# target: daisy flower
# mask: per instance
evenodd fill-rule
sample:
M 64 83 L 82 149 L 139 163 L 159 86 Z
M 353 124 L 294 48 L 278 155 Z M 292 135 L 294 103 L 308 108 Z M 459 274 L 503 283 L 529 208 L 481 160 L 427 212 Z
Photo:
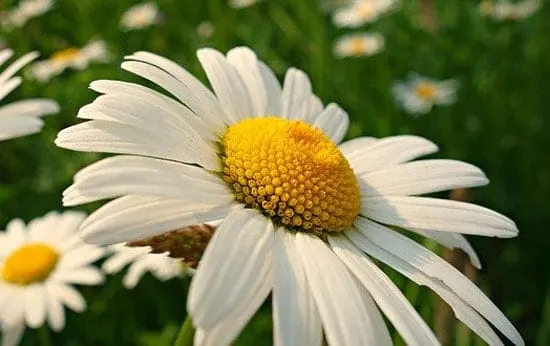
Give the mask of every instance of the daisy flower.
M 514 3 L 508 1 L 502 0 L 497 2 L 489 1 L 483 1 L 480 5 L 480 12 L 484 15 L 500 21 L 507 20 L 523 20 L 534 14 L 541 6 L 540 0 L 526 0 Z
M 40 16 L 47 12 L 54 6 L 54 0 L 22 0 L 18 6 L 11 10 L 0 13 L 0 23 L 4 29 L 9 30 L 24 26 L 30 19 Z
M 55 101 L 44 99 L 28 99 L 21 101 L 17 101 L 6 105 L 0 106 L 0 140 L 3 140 L 39 132 L 43 126 L 43 122 L 39 117 L 59 112 L 59 106 Z M 0 73 L 0 101 L 8 95 L 22 83 L 22 78 L 14 75 L 23 67 L 38 57 L 38 53 L 32 52 L 23 56 L 12 63 Z M 0 51 L 0 68 L 14 55 L 12 49 L 4 49 Z
M 261 0 L 229 0 L 229 6 L 233 8 L 239 9 L 249 7 L 255 4 Z
M 31 67 L 31 72 L 34 77 L 40 81 L 43 82 L 47 81 L 53 77 L 62 73 L 65 69 L 70 68 L 78 70 L 82 70 L 88 67 L 91 62 L 96 62 L 105 63 L 109 61 L 110 56 L 105 42 L 101 40 L 93 40 L 82 48 L 71 47 L 54 53 L 49 59 L 37 62 Z
M 128 264 L 129 268 L 123 279 L 123 284 L 126 288 L 130 289 L 134 288 L 146 272 L 153 274 L 159 281 L 167 281 L 174 278 L 183 276 L 186 271 L 185 266 L 179 259 L 169 257 L 167 253 L 157 254 L 151 252 L 151 247 L 129 247 L 124 244 L 118 244 L 107 247 L 111 255 L 103 264 L 102 268 L 104 272 L 111 274 L 119 272 Z
M 147 2 L 130 7 L 123 15 L 121 21 L 121 25 L 124 29 L 128 31 L 132 30 L 136 30 L 145 28 L 157 23 L 160 17 L 157 5 L 153 2 Z
M 442 81 L 438 81 L 416 74 L 411 74 L 407 81 L 399 81 L 395 83 L 392 89 L 395 99 L 403 109 L 412 114 L 424 114 L 430 112 L 434 105 L 449 105 L 455 103 L 456 99 L 456 93 L 459 85 L 456 80 L 450 79 Z
M 103 274 L 90 264 L 103 256 L 104 249 L 82 242 L 77 231 L 85 215 L 79 212 L 67 212 L 60 214 L 56 212 L 51 212 L 43 217 L 35 219 L 26 225 L 17 218 L 8 224 L 5 232 L 0 233 L 0 315 L 4 344 L 17 344 L 21 338 L 25 327 L 37 328 L 47 322 L 54 331 L 62 330 L 65 324 L 64 305 L 76 312 L 82 312 L 87 307 L 84 299 L 72 285 L 96 285 L 103 282 Z
M 333 49 L 335 56 L 339 58 L 369 56 L 379 53 L 384 49 L 384 38 L 381 34 L 375 33 L 357 33 L 343 36 L 337 39 Z
M 511 238 L 519 233 L 513 220 L 486 208 L 468 203 L 418 196 L 444 190 L 484 185 L 489 181 L 479 168 L 460 161 L 435 159 L 410 161 L 438 150 L 434 143 L 416 136 L 398 136 L 379 139 L 364 137 L 341 143 L 349 124 L 348 114 L 333 102 L 326 107 L 313 92 L 307 74 L 294 68 L 287 70 L 282 87 L 271 70 L 249 49 L 241 46 L 224 54 L 209 48 L 198 50 L 198 58 L 215 92 L 209 90 L 181 66 L 158 55 L 142 51 L 126 57 L 121 67 L 158 85 L 173 97 L 134 83 L 106 80 L 91 82 L 91 89 L 104 94 L 78 112 L 78 118 L 90 120 L 60 131 L 56 145 L 73 150 L 121 154 L 98 161 L 76 173 L 74 183 L 63 193 L 65 206 L 115 198 L 93 213 L 80 227 L 85 240 L 95 244 L 109 244 L 136 240 L 198 223 L 223 219 L 206 248 L 192 281 L 187 306 L 196 329 L 195 340 L 197 344 L 229 345 L 272 291 L 275 345 L 320 345 L 323 331 L 330 345 L 386 345 L 392 343 L 380 310 L 410 345 L 439 344 L 429 327 L 372 258 L 384 262 L 419 284 L 429 286 L 449 303 L 459 319 L 492 345 L 502 343 L 489 322 L 517 345 L 523 344 L 522 338 L 501 311 L 466 277 L 434 253 L 407 237 L 405 230 L 429 237 L 448 247 L 464 249 L 479 268 L 479 259 L 462 233 Z
M 380 16 L 393 10 L 400 6 L 400 0 L 356 0 L 350 4 L 335 11 L 333 15 L 333 22 L 338 27 L 358 27 L 364 24 L 373 22 L 379 19 Z

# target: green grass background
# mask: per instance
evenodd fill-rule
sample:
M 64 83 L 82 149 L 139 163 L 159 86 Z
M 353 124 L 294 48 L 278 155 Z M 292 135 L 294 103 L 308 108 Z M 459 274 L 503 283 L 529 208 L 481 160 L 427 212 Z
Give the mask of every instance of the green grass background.
M 58 0 L 53 11 L 31 21 L 23 28 L 0 34 L 4 41 L 20 55 L 31 50 L 38 50 L 46 57 L 59 50 L 72 46 L 81 46 L 96 37 L 106 39 L 114 61 L 106 65 L 93 65 L 83 72 L 68 71 L 44 85 L 28 79 L 7 101 L 29 97 L 50 97 L 60 102 L 62 113 L 47 118 L 45 128 L 40 134 L 0 143 L 0 226 L 16 216 L 28 220 L 54 209 L 61 209 L 60 193 L 69 185 L 76 170 L 97 159 L 100 155 L 65 151 L 56 147 L 52 141 L 60 129 L 75 123 L 78 108 L 92 101 L 95 95 L 86 88 L 91 80 L 108 78 L 139 80 L 118 68 L 123 56 L 138 50 L 149 50 L 171 58 L 205 80 L 195 55 L 196 48 L 208 46 L 225 51 L 237 45 L 248 45 L 282 77 L 287 67 L 296 66 L 309 74 L 316 92 L 324 102 L 337 102 L 349 112 L 352 122 L 347 138 L 361 135 L 382 136 L 411 133 L 427 137 L 439 144 L 441 151 L 433 157 L 461 159 L 480 166 L 491 179 L 491 185 L 473 191 L 474 202 L 506 214 L 517 222 L 521 235 L 514 239 L 470 237 L 484 265 L 477 282 L 519 329 L 528 345 L 550 345 L 550 237 L 549 233 L 550 149 L 550 1 L 543 1 L 543 8 L 532 17 L 520 22 L 496 22 L 479 15 L 477 0 L 433 1 L 440 28 L 435 34 L 424 29 L 419 18 L 421 10 L 418 0 L 406 0 L 402 9 L 362 29 L 379 31 L 386 36 L 386 51 L 369 58 L 337 60 L 331 53 L 334 38 L 353 30 L 336 29 L 315 0 L 267 0 L 245 10 L 230 10 L 224 0 L 158 0 L 164 19 L 161 24 L 136 32 L 123 32 L 119 27 L 120 15 L 134 2 L 126 0 Z M 121 287 L 120 276 L 113 276 L 104 286 L 82 289 L 90 306 L 85 314 L 68 313 L 67 328 L 61 333 L 27 330 L 23 345 L 169 345 L 185 315 L 187 280 L 161 283 L 148 276 L 132 291 Z M 406 76 L 411 70 L 436 78 L 457 78 L 461 84 L 458 102 L 450 107 L 438 108 L 415 120 L 395 106 L 390 90 L 393 82 Z M 238 345 L 272 344 L 270 308 L 267 303 L 237 340 Z M 434 301 L 431 293 L 391 274 L 430 325 L 434 318 Z M 209 39 L 199 38 L 196 26 L 206 19 L 214 24 L 216 33 Z M 482 344 L 477 337 L 458 335 L 453 344 L 467 345 Z M 10 8 L 16 1 L 2 0 L 0 10 Z M 84 207 L 90 212 L 98 205 Z

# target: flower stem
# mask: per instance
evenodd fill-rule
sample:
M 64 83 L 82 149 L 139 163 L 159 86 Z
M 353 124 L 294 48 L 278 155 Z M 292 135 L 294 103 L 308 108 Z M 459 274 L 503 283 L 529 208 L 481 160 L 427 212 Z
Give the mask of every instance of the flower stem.
M 174 346 L 192 346 L 193 344 L 194 335 L 195 331 L 193 325 L 190 315 L 187 315 L 187 316 L 178 333 Z

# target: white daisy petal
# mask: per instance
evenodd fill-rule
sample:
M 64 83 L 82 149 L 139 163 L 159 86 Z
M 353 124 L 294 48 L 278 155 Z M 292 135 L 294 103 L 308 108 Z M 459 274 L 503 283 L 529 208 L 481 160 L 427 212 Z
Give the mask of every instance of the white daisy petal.
M 170 60 L 155 54 L 148 52 L 137 52 L 127 58 L 151 64 L 158 67 L 172 75 L 180 82 L 180 86 L 172 86 L 168 88 L 168 84 L 158 84 L 171 93 L 187 106 L 213 129 L 217 132 L 222 130 L 230 122 L 229 118 L 220 105 L 214 94 L 207 88 L 195 77 L 179 65 Z M 165 83 L 165 77 L 160 80 Z
M 42 127 L 44 123 L 41 119 L 34 117 L 23 117 L 15 115 L 13 116 L 3 116 L 1 120 L 0 129 L 0 140 L 10 139 L 10 138 L 23 136 L 39 132 Z
M 39 52 L 30 52 L 21 57 L 11 64 L 4 70 L 0 74 L 0 85 L 5 83 L 11 78 L 20 70 L 29 63 L 34 60 L 39 56 Z
M 305 120 L 309 122 L 309 123 L 313 123 L 315 119 L 323 113 L 323 104 L 319 97 L 316 97 L 318 96 L 312 94 L 310 98 L 309 105 L 308 110 L 309 108 L 309 113 L 306 117 Z M 348 131 L 347 130 L 349 123 L 349 119 L 346 119 L 347 122 L 345 131 Z M 334 129 L 330 129 L 330 131 L 334 131 Z
M 19 345 L 23 336 L 25 329 L 25 322 L 20 322 L 13 325 L 7 325 L 3 324 L 1 325 L 2 337 L 2 346 L 12 346 Z
M 214 90 L 222 108 L 226 112 L 234 124 L 244 118 L 254 116 L 251 101 L 245 83 L 237 71 L 220 52 L 209 48 L 204 48 L 197 51 L 197 56 Z
M 378 139 L 373 137 L 359 137 L 344 142 L 339 144 L 338 148 L 342 153 L 350 162 L 355 160 L 367 147 L 376 143 Z
M 131 193 L 143 195 L 148 195 L 192 201 L 199 201 L 203 204 L 222 204 L 231 202 L 233 198 L 229 187 L 219 178 L 200 168 L 169 161 L 137 156 L 120 155 L 101 160 L 83 169 L 75 175 L 75 182 L 63 192 L 63 202 L 65 206 L 81 204 L 103 199 L 116 197 Z
M 275 116 L 281 114 L 281 106 L 282 90 L 280 84 L 272 70 L 264 63 L 262 61 L 258 61 L 260 73 L 264 82 L 266 93 L 267 98 L 266 115 L 271 115 Z
M 146 262 L 142 261 L 141 262 L 137 262 L 130 266 L 129 270 L 123 279 L 123 284 L 125 288 L 130 289 L 135 288 L 137 284 L 143 276 L 148 270 Z
M 306 74 L 302 71 L 294 68 L 289 68 L 285 76 L 282 94 L 282 117 L 295 120 L 304 120 L 309 114 L 309 102 L 312 96 L 311 83 Z
M 276 233 L 273 254 L 274 277 L 273 298 L 274 345 L 320 345 L 322 340 L 322 332 L 321 321 L 302 266 L 296 247 L 294 234 L 281 227 Z
M 58 268 L 65 270 L 79 267 L 87 265 L 96 261 L 102 257 L 105 253 L 105 249 L 100 247 L 84 245 L 77 248 L 65 254 L 61 259 L 58 264 Z
M 63 270 L 56 273 L 52 275 L 52 278 L 59 281 L 67 283 L 82 285 L 96 285 L 102 283 L 104 280 L 103 276 L 99 270 L 94 267 L 89 266 L 77 269 L 69 270 Z
M 208 331 L 228 316 L 233 311 L 239 309 L 250 300 L 255 288 L 260 286 L 271 266 L 271 249 L 273 241 L 273 223 L 255 210 L 246 209 L 237 211 L 229 215 L 216 230 L 200 262 L 190 287 L 188 302 L 188 310 L 193 317 L 193 322 L 198 326 Z M 229 288 L 226 284 L 230 281 L 234 283 Z
M 483 172 L 478 168 L 474 166 L 460 161 L 450 160 L 420 160 L 393 166 L 367 173 L 361 175 L 361 194 L 365 196 L 397 196 L 427 194 L 430 193 L 461 188 L 469 188 L 488 184 L 488 180 Z
M 354 276 L 354 282 L 356 283 L 357 287 L 360 292 L 362 300 L 359 304 L 362 304 L 366 309 L 372 324 L 372 332 L 376 334 L 376 339 L 380 341 L 378 341 L 377 345 L 384 345 L 391 346 L 393 345 L 391 336 L 381 313 L 373 299 L 370 294 L 362 284 Z
M 57 298 L 66 306 L 70 309 L 76 312 L 83 312 L 86 308 L 86 303 L 84 299 L 80 293 L 75 289 L 69 285 L 64 284 L 55 282 L 49 282 L 45 285 L 47 285 L 48 292 Z
M 516 344 L 522 344 L 523 341 L 519 333 L 504 315 L 485 295 L 479 288 L 466 277 L 451 265 L 427 249 L 410 239 L 404 236 L 371 221 L 361 219 L 358 223 L 359 229 L 361 233 L 378 246 L 391 253 L 394 254 L 432 278 L 441 280 L 445 284 L 462 299 L 475 309 L 512 341 Z
M 377 141 L 373 144 L 368 146 L 361 152 L 348 158 L 350 164 L 354 170 L 356 175 L 367 173 L 409 161 L 424 155 L 427 155 L 436 152 L 438 149 L 436 145 L 430 141 L 421 137 L 405 135 L 384 138 Z
M 226 216 L 236 206 L 232 204 L 213 204 L 213 205 L 193 203 L 184 200 L 142 196 L 127 195 L 106 204 L 91 214 L 81 226 L 82 236 L 87 242 L 97 244 L 112 244 L 122 242 L 133 241 L 160 234 L 186 226 L 220 219 Z
M 230 50 L 227 54 L 227 61 L 232 65 L 233 65 L 240 75 L 248 92 L 249 98 L 251 102 L 252 110 L 252 115 L 257 117 L 267 115 L 267 103 L 268 101 L 265 87 L 261 72 L 259 63 L 255 53 L 247 47 L 238 47 Z
M 325 134 L 331 138 L 333 142 L 337 144 L 341 142 L 347 131 L 349 124 L 349 118 L 347 113 L 341 109 L 337 104 L 331 103 L 325 108 L 323 112 L 316 117 L 313 123 L 313 125 L 322 129 Z
M 344 237 L 338 236 L 330 236 L 328 239 L 332 249 L 338 256 L 355 275 L 373 297 L 380 308 L 402 336 L 408 345 L 439 345 L 439 342 L 433 333 L 406 298 L 381 269 L 367 257 L 362 254 L 351 242 Z
M 211 329 L 207 331 L 201 328 L 197 328 L 194 341 L 194 345 L 208 346 L 229 345 L 234 341 L 245 326 L 266 299 L 273 286 L 271 268 L 269 268 L 265 275 L 265 279 L 259 281 L 259 286 L 255 289 L 253 294 L 246 304 L 241 304 L 240 309 L 232 311 L 230 315 Z
M 6 48 L 0 51 L 0 67 L 5 63 L 12 57 L 14 53 L 12 49 Z
M 380 345 L 387 344 L 386 340 L 377 339 L 379 335 L 374 328 L 376 324 L 368 313 L 365 306 L 357 303 L 362 301 L 361 293 L 353 278 L 347 269 L 323 241 L 316 237 L 297 231 L 296 238 L 296 247 L 299 259 L 303 265 L 310 288 L 310 293 L 314 297 L 328 343 L 332 345 Z
M 486 321 L 473 309 L 461 299 L 444 284 L 439 280 L 433 279 L 392 253 L 388 252 L 374 244 L 364 236 L 356 231 L 353 231 L 346 234 L 357 246 L 370 255 L 383 262 L 418 284 L 427 286 L 440 296 L 453 310 L 457 318 L 461 321 L 490 345 L 503 345 L 499 338 Z
M 45 288 L 38 284 L 34 284 L 25 288 L 24 294 L 25 314 L 25 318 L 27 325 L 33 328 L 36 328 L 42 325 L 46 317 L 46 308 L 47 300 L 45 294 Z
M 477 254 L 466 238 L 462 235 L 458 233 L 443 232 L 437 231 L 415 230 L 413 229 L 414 232 L 434 240 L 444 246 L 450 249 L 461 249 L 469 256 L 471 264 L 478 269 L 481 269 L 481 263 L 479 258 Z
M 5 83 L 1 84 L 0 82 L 0 100 L 1 100 L 8 95 L 19 86 L 22 82 L 22 78 L 17 76 L 18 77 L 14 77 Z
M 47 317 L 48 323 L 53 330 L 57 332 L 61 331 L 65 325 L 65 315 L 62 303 L 58 298 L 54 296 L 50 293 L 48 298 L 47 307 Z
M 59 112 L 59 106 L 56 101 L 45 99 L 26 99 L 26 100 L 14 102 L 4 106 L 0 107 L 0 118 L 7 116 L 36 117 Z
M 107 273 L 110 274 L 116 273 L 122 270 L 127 264 L 131 263 L 135 260 L 140 257 L 145 253 L 151 252 L 149 247 L 141 247 L 139 248 L 130 248 L 126 251 L 118 251 L 103 262 L 102 266 L 102 270 Z M 118 244 L 116 245 L 112 245 L 112 247 L 125 247 L 125 244 Z
M 501 237 L 513 237 L 517 235 L 518 231 L 514 222 L 505 216 L 486 208 L 468 203 L 434 198 L 420 197 L 367 197 L 362 199 L 361 214 L 371 219 L 382 223 L 409 229 L 430 230 Z

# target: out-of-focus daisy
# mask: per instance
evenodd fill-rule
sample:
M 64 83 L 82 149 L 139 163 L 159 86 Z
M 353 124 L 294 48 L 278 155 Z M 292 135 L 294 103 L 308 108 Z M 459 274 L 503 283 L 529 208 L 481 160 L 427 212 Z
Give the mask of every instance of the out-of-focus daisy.
M 50 10 L 54 4 L 54 0 L 22 0 L 18 6 L 11 10 L 2 12 L 0 14 L 0 23 L 4 29 L 8 30 L 21 27 L 31 19 L 40 16 Z
M 380 16 L 393 10 L 400 6 L 400 0 L 356 0 L 351 4 L 334 11 L 333 20 L 334 24 L 339 27 L 358 27 L 364 24 L 376 21 Z
M 79 212 L 66 212 L 62 214 L 51 212 L 43 217 L 35 219 L 26 225 L 21 220 L 17 219 L 10 222 L 0 238 L 0 321 L 5 345 L 9 339 L 14 345 L 18 343 L 26 326 L 34 328 L 42 326 L 46 321 L 54 331 L 61 331 L 65 324 L 64 305 L 77 313 L 85 310 L 86 304 L 83 298 L 73 285 L 98 285 L 104 280 L 100 270 L 90 264 L 104 255 L 104 249 L 83 243 L 77 231 L 85 215 Z
M 417 196 L 452 189 L 485 185 L 488 181 L 481 169 L 463 162 L 451 160 L 412 160 L 438 150 L 435 144 L 417 136 L 398 136 L 379 139 L 364 137 L 341 143 L 350 122 L 347 113 L 334 103 L 325 106 L 312 92 L 310 80 L 300 69 L 288 69 L 282 87 L 271 70 L 248 48 L 238 47 L 224 55 L 213 49 L 199 49 L 198 56 L 215 94 L 179 65 L 154 53 L 138 52 L 128 57 L 121 67 L 161 86 L 175 98 L 137 84 L 105 80 L 93 82 L 90 88 L 104 94 L 79 111 L 78 117 L 90 120 L 63 130 L 55 141 L 59 146 L 74 150 L 122 154 L 101 160 L 76 173 L 74 184 L 64 192 L 64 205 L 74 205 L 115 198 L 93 213 L 82 225 L 83 237 L 91 243 L 109 244 L 140 239 L 189 225 L 223 218 L 206 249 L 192 281 L 187 306 L 197 330 L 195 342 L 222 346 L 233 340 L 272 291 L 275 344 L 286 345 L 320 345 L 323 331 L 330 345 L 386 345 L 392 343 L 379 308 L 410 345 L 435 345 L 439 342 L 417 312 L 371 257 L 386 263 L 418 283 L 430 287 L 450 304 L 459 319 L 491 344 L 501 343 L 490 322 L 516 345 L 524 344 L 520 335 L 499 309 L 466 277 L 438 256 L 394 228 L 398 227 L 427 236 L 451 248 L 462 248 L 470 254 L 473 263 L 479 267 L 479 260 L 462 233 L 511 238 L 519 233 L 513 220 L 486 208 L 467 203 Z
M 497 20 L 523 20 L 534 14 L 541 6 L 540 0 L 526 0 L 514 3 L 509 1 L 502 0 L 496 1 L 491 1 L 485 0 L 480 5 L 480 10 L 482 14 Z
M 109 246 L 109 250 L 113 255 L 103 263 L 102 268 L 106 273 L 111 274 L 119 272 L 127 265 L 129 265 L 128 271 L 123 279 L 123 284 L 126 288 L 131 289 L 135 287 L 144 274 L 149 272 L 162 281 L 166 281 L 174 278 L 183 276 L 187 271 L 185 265 L 178 259 L 170 258 L 167 253 L 159 254 L 152 254 L 150 247 L 129 247 L 124 244 L 118 244 Z
M 148 2 L 133 6 L 126 11 L 123 15 L 121 21 L 121 26 L 126 30 L 135 30 L 144 28 L 152 25 L 158 22 L 160 15 L 158 9 L 157 4 L 153 2 Z
M 197 33 L 201 38 L 206 39 L 211 37 L 214 33 L 215 28 L 212 22 L 208 21 L 202 21 L 197 27 Z
M 229 0 L 229 5 L 230 7 L 239 9 L 241 8 L 245 8 L 253 5 L 260 1 L 261 0 Z
M 32 75 L 41 82 L 47 81 L 53 77 L 62 73 L 65 69 L 70 68 L 81 70 L 87 68 L 90 63 L 94 62 L 105 63 L 109 61 L 110 57 L 106 44 L 103 40 L 94 40 L 81 48 L 72 47 L 54 53 L 49 59 L 36 62 L 31 68 Z
M 378 53 L 384 49 L 384 38 L 381 34 L 375 33 L 357 33 L 343 36 L 337 39 L 334 44 L 334 52 L 335 56 L 340 58 L 349 57 L 371 56 Z
M 438 81 L 416 74 L 412 74 L 407 81 L 399 81 L 394 84 L 392 91 L 396 100 L 403 109 L 412 114 L 424 114 L 430 112 L 434 105 L 448 105 L 453 104 L 456 100 L 456 94 L 459 84 L 456 80 L 450 79 L 442 81 Z
M 0 106 L 0 140 L 3 140 L 39 132 L 43 126 L 43 122 L 39 117 L 49 114 L 56 113 L 60 110 L 58 105 L 54 100 L 40 99 L 29 99 L 21 101 L 17 101 L 6 105 Z M 31 52 L 13 62 L 0 73 L 0 101 L 3 99 L 22 83 L 22 78 L 14 75 L 23 67 L 38 57 L 38 53 Z M 0 67 L 8 61 L 13 55 L 13 51 L 9 49 L 0 50 Z

